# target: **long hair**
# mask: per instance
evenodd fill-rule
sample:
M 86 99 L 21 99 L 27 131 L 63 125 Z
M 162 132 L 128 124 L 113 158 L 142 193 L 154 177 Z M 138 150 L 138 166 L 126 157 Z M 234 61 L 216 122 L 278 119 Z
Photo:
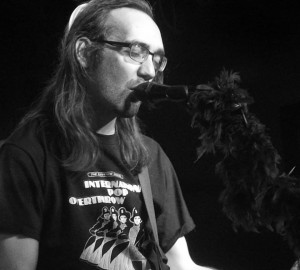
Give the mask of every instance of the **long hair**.
M 104 38 L 110 30 L 105 25 L 106 19 L 110 11 L 117 8 L 126 7 L 137 9 L 147 14 L 153 19 L 153 15 L 151 7 L 145 0 L 91 0 L 76 17 L 72 24 L 66 27 L 60 50 L 60 60 L 57 69 L 40 99 L 33 109 L 21 120 L 21 125 L 33 119 L 40 118 L 50 118 L 58 128 L 63 138 L 62 146 L 67 150 L 62 162 L 65 167 L 72 171 L 78 171 L 87 170 L 93 167 L 98 159 L 101 155 L 101 149 L 99 143 L 99 139 L 92 127 L 91 121 L 93 113 L 87 97 L 84 81 L 88 75 L 86 70 L 79 63 L 76 56 L 76 41 L 82 37 L 86 37 L 92 40 Z M 136 173 L 140 171 L 142 167 L 146 165 L 149 159 L 147 150 L 143 142 L 139 126 L 136 117 L 130 118 L 118 118 L 116 122 L 116 131 L 119 139 L 121 155 L 124 161 L 132 171 Z M 89 59 L 96 59 L 95 55 L 99 52 L 99 48 L 94 47 L 91 45 L 88 49 L 90 55 Z

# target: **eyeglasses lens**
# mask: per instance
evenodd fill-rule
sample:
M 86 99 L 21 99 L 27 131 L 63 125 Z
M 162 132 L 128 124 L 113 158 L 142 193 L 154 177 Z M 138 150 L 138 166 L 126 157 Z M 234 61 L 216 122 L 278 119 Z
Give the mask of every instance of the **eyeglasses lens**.
M 148 49 L 141 45 L 137 43 L 135 43 L 131 45 L 130 50 L 130 57 L 134 60 L 138 62 L 142 63 L 147 60 L 148 57 L 150 52 L 149 51 Z M 155 69 L 159 71 L 163 71 L 166 65 L 166 58 L 158 54 L 154 54 L 153 57 L 153 62 Z

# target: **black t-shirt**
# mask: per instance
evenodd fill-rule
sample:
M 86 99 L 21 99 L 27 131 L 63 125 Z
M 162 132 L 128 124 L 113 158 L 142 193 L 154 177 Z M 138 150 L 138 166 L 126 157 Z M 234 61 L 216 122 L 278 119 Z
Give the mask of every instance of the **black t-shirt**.
M 148 237 L 148 223 L 147 213 L 143 202 L 141 188 L 137 176 L 132 174 L 123 162 L 120 155 L 117 136 L 99 136 L 102 150 L 101 155 L 95 169 L 79 173 L 69 172 L 62 167 L 60 161 L 49 146 L 49 136 L 37 120 L 19 129 L 7 140 L 0 150 L 0 232 L 23 235 L 38 240 L 40 244 L 38 269 L 113 269 L 117 270 L 130 269 L 149 269 L 149 264 L 140 249 L 143 243 Z M 168 158 L 158 144 L 144 135 L 144 141 L 150 154 L 149 171 L 157 221 L 158 232 L 161 248 L 166 252 L 171 248 L 178 238 L 186 234 L 194 228 L 194 224 L 187 210 L 175 172 Z

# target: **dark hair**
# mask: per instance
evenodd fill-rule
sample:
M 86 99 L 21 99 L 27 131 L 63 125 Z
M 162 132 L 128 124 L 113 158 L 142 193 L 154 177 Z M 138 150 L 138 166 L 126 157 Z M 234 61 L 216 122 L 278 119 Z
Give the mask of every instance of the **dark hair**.
M 62 42 L 60 52 L 60 60 L 55 73 L 48 85 L 45 89 L 41 98 L 36 105 L 23 119 L 21 123 L 25 123 L 32 119 L 39 118 L 50 117 L 58 127 L 64 139 L 62 144 L 67 150 L 67 154 L 62 161 L 64 166 L 71 171 L 77 171 L 86 170 L 92 168 L 101 154 L 101 150 L 99 146 L 99 139 L 92 128 L 92 124 L 90 120 L 93 113 L 87 97 L 84 82 L 87 73 L 77 60 L 76 53 L 76 41 L 82 37 L 86 37 L 92 40 L 104 37 L 110 29 L 106 28 L 105 24 L 108 13 L 112 10 L 117 8 L 126 7 L 133 8 L 144 12 L 153 18 L 151 6 L 145 0 L 91 0 L 77 16 L 71 26 L 66 28 Z M 148 162 L 148 153 L 146 148 L 143 143 L 142 137 L 136 117 L 130 118 L 118 118 L 116 122 L 116 131 L 119 138 L 121 153 L 123 159 L 130 169 L 135 172 L 139 172 Z M 90 55 L 97 53 L 98 49 L 91 46 L 89 50 Z

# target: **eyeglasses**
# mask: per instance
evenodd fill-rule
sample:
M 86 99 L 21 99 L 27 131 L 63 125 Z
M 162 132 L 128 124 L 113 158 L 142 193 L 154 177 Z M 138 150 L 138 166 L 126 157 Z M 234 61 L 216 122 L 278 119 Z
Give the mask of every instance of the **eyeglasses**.
M 165 68 L 167 64 L 167 58 L 163 55 L 150 52 L 149 49 L 138 42 L 129 43 L 125 42 L 120 42 L 104 40 L 97 40 L 96 42 L 109 44 L 113 46 L 123 47 L 127 47 L 131 49 L 129 55 L 131 59 L 135 61 L 140 63 L 144 63 L 147 59 L 150 53 L 151 56 L 152 54 L 153 59 L 152 59 L 154 66 L 155 70 L 158 71 L 162 72 Z

